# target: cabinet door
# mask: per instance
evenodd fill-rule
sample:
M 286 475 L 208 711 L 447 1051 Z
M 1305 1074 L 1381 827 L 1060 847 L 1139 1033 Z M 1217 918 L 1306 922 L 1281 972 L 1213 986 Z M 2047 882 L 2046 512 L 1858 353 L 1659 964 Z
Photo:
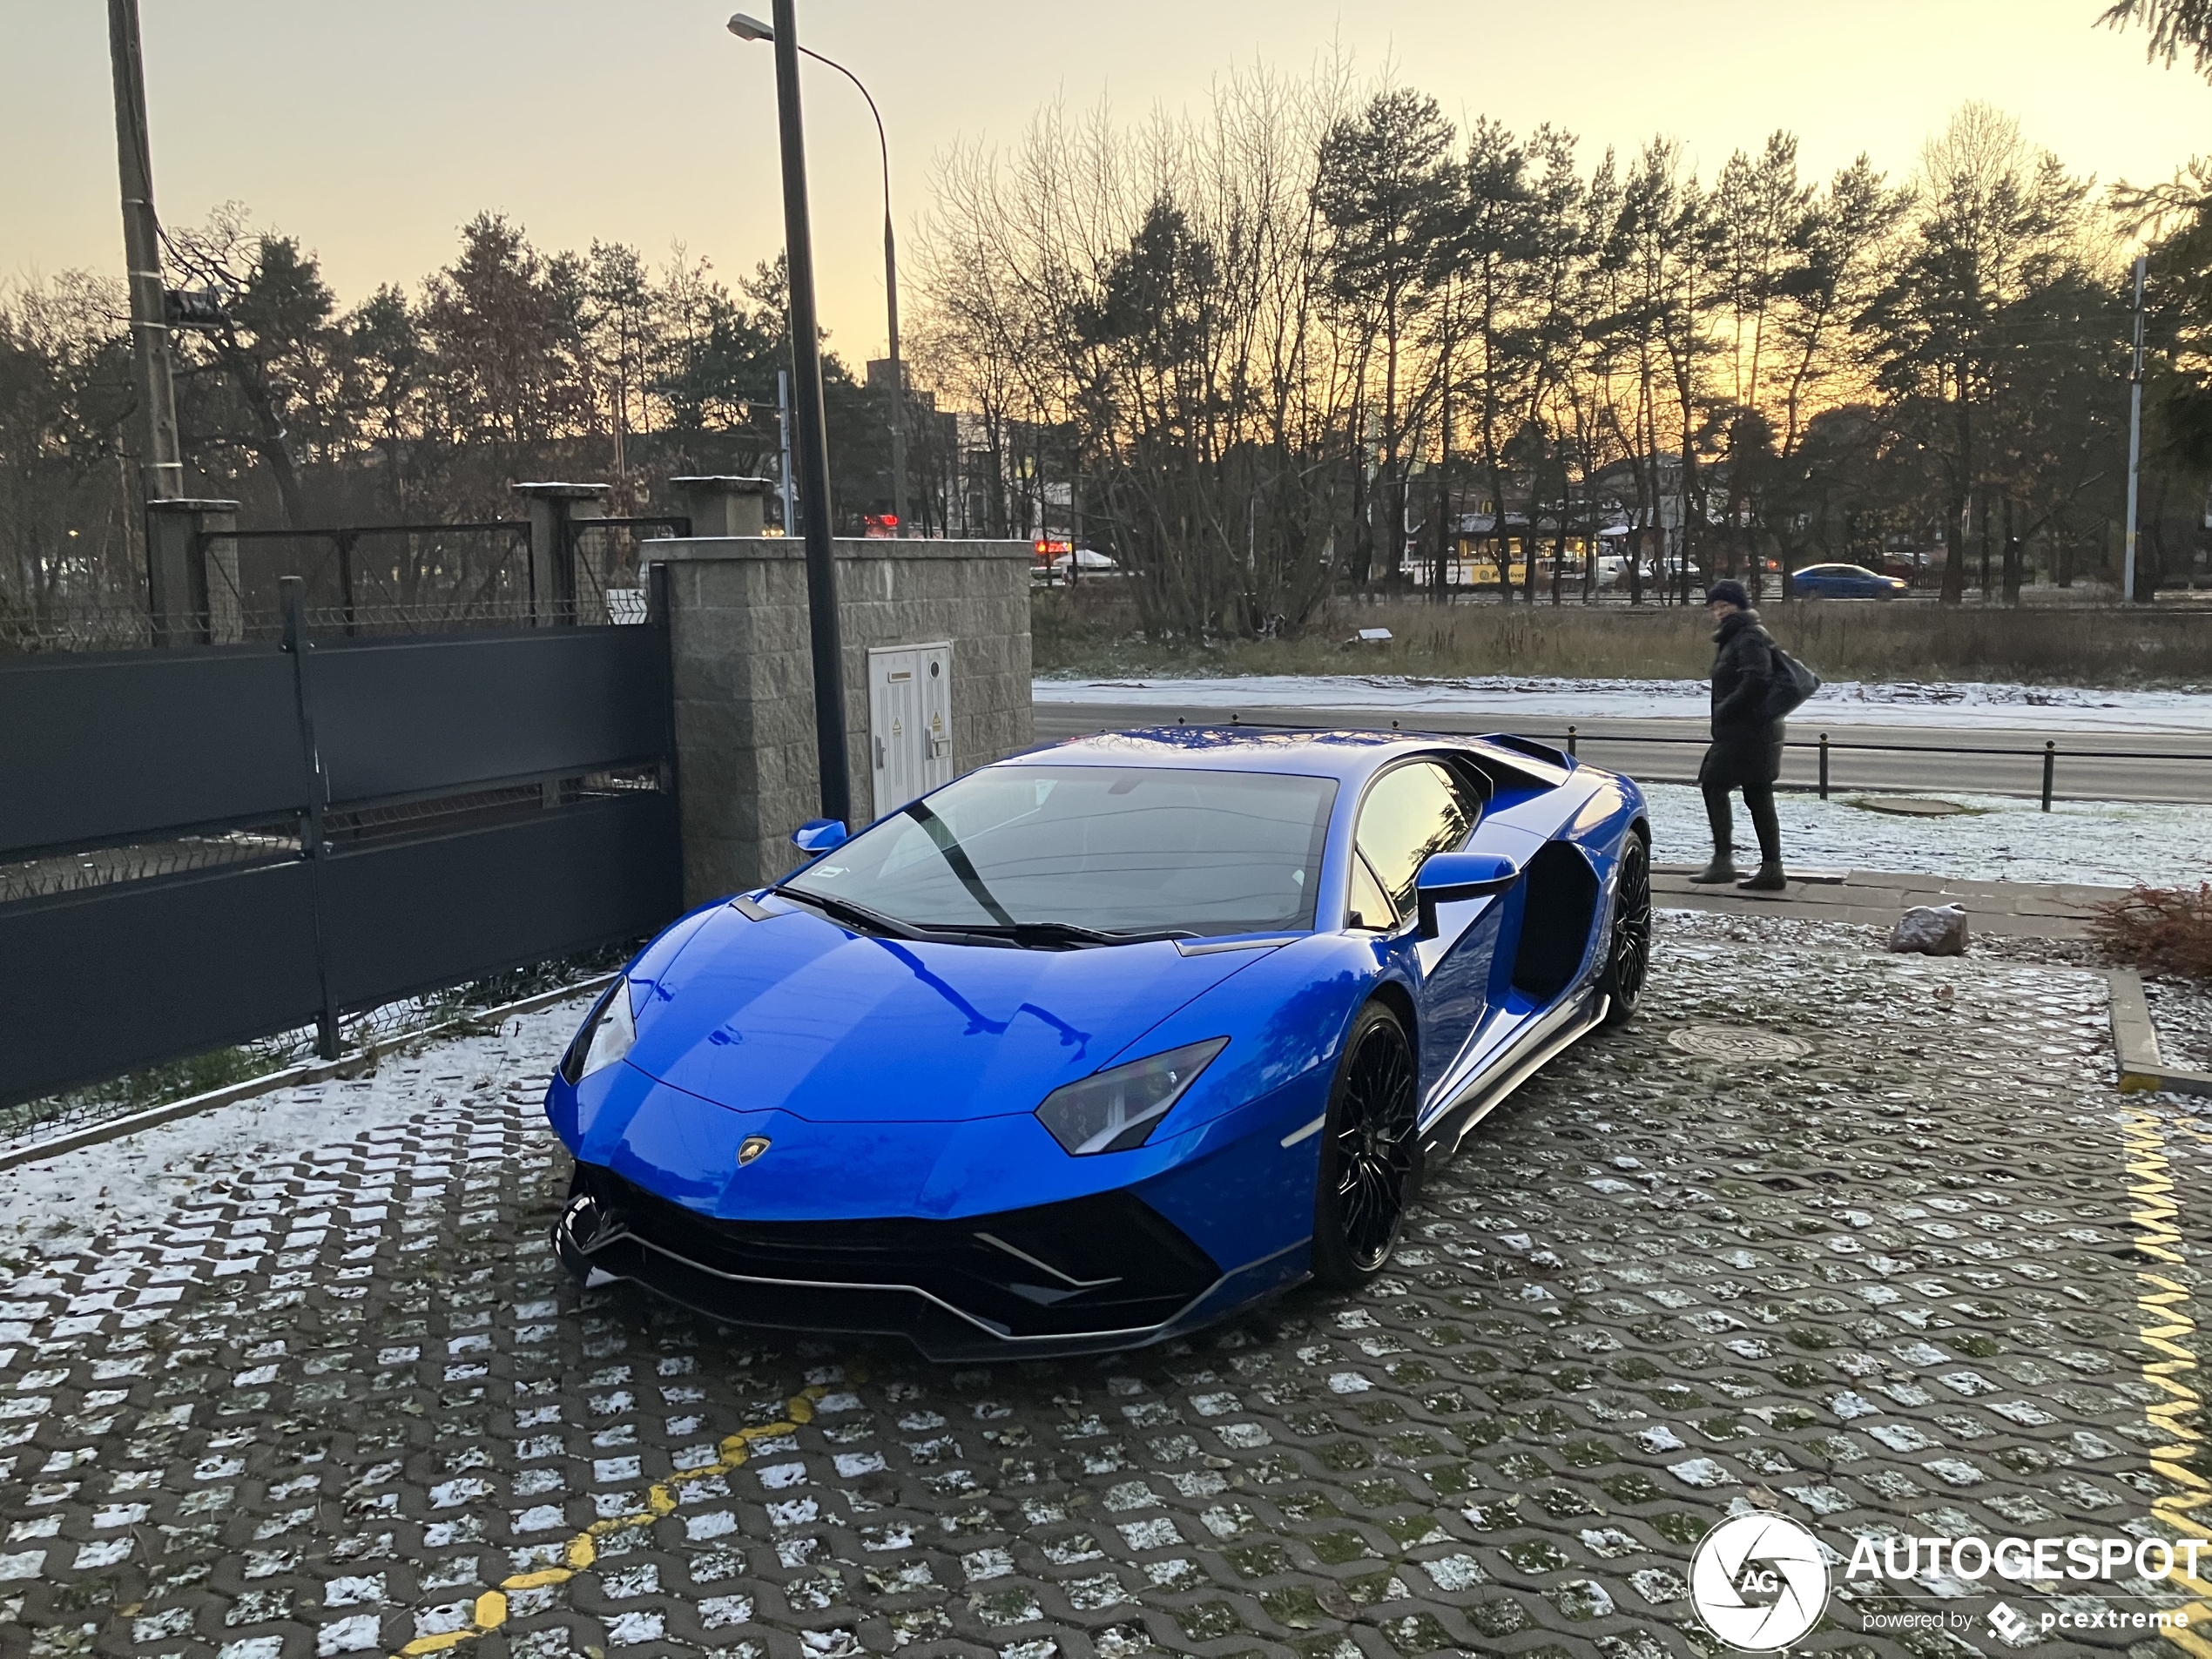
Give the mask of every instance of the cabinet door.
M 953 647 L 948 644 L 934 644 L 915 648 L 920 660 L 915 682 L 919 691 L 922 719 L 919 733 L 921 756 L 922 793 L 951 781 L 955 775 L 953 738 L 952 671 Z
M 870 740 L 874 817 L 880 818 L 924 793 L 921 697 L 916 678 L 926 672 L 919 650 L 910 647 L 871 650 L 868 653 Z

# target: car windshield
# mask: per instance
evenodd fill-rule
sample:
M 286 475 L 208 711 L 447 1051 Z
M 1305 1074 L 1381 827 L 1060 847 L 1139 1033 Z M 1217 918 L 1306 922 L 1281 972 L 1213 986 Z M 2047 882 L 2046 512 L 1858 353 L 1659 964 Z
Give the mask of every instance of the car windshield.
M 981 769 L 890 816 L 785 882 L 784 890 L 837 901 L 919 927 L 1007 929 L 1055 924 L 1111 934 L 1168 932 L 1211 934 L 1309 930 L 1312 925 L 1326 828 L 1338 787 L 1333 779 L 1279 774 L 1158 767 L 1024 765 Z

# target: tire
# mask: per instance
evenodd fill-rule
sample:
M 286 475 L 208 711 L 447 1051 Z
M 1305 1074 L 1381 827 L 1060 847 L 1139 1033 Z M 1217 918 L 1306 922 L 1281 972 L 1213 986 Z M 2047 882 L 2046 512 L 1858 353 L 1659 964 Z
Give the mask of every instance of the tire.
M 1648 978 L 1651 932 L 1649 853 L 1642 837 L 1631 831 L 1622 848 L 1606 960 L 1597 987 L 1610 1000 L 1606 1023 L 1617 1026 L 1632 1018 L 1640 1003 Z
M 1413 1048 L 1401 1019 L 1386 1004 L 1374 1001 L 1361 1010 L 1345 1040 L 1321 1135 L 1312 1255 L 1313 1276 L 1324 1286 L 1339 1291 L 1358 1289 L 1375 1278 L 1387 1265 L 1420 1173 L 1418 1070 Z

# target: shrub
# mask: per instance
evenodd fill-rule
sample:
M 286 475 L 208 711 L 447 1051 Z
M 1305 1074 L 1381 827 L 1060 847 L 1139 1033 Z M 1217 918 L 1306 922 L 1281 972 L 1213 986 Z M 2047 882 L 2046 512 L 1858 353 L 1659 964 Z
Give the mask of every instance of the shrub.
M 2148 972 L 2212 981 L 2212 884 L 2202 884 L 2193 892 L 2185 888 L 2161 889 L 2138 885 L 2124 895 L 2097 907 L 2089 921 L 2090 939 L 2107 960 Z
M 1711 671 L 1713 624 L 1702 606 L 1502 604 L 1474 599 L 1447 606 L 1400 598 L 1376 604 L 1332 603 L 1303 630 L 1269 638 L 1144 639 L 1130 582 L 1108 578 L 1036 593 L 1033 603 L 1033 658 L 1039 672 L 1197 674 L 1377 674 L 1698 679 Z M 1989 680 L 2056 685 L 2200 686 L 2212 681 L 2212 632 L 2199 612 L 2097 607 L 1997 608 L 1770 601 L 1761 613 L 1780 643 L 1831 682 Z M 1390 629 L 1388 646 L 1345 651 L 1345 637 L 1363 626 Z

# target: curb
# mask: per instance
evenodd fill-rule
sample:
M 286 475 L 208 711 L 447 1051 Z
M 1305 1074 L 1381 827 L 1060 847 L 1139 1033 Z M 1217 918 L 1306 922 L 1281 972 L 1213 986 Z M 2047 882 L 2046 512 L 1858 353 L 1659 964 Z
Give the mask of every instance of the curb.
M 0 1170 L 40 1161 L 156 1127 L 204 1111 L 293 1086 L 324 1081 L 360 1066 L 364 1056 L 358 1053 L 331 1061 L 319 1060 L 96 1124 L 39 1143 L 0 1152 Z M 494 1023 L 513 1015 L 530 1013 L 575 996 L 597 993 L 617 976 L 610 974 L 450 1020 L 401 1037 L 393 1046 L 396 1048 L 443 1035 L 463 1026 Z
M 2110 991 L 2110 1017 L 2119 1067 L 2118 1088 L 2124 1093 L 2161 1091 L 2212 1097 L 2212 1075 L 2171 1066 L 2161 1060 L 2139 972 L 2130 968 L 2106 970 Z

